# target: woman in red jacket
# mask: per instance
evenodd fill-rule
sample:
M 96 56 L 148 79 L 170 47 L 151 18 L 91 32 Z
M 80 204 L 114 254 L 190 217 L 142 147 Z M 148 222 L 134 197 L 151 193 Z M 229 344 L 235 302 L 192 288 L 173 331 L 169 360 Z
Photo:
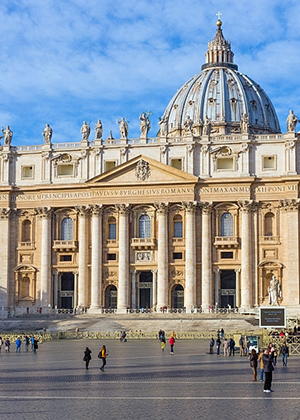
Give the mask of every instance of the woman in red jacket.
M 174 352 L 174 347 L 175 339 L 173 335 L 172 334 L 169 340 L 170 348 L 170 353 L 173 354 Z

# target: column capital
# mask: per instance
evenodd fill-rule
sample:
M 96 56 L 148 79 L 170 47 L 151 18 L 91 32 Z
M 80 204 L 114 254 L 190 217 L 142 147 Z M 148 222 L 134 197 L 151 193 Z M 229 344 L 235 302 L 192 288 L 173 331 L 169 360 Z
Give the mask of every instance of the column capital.
M 53 210 L 50 206 L 46 207 L 39 207 L 35 209 L 36 214 L 38 215 L 42 218 L 47 218 L 51 217 Z
M 203 215 L 204 214 L 208 214 L 207 215 L 211 214 L 211 213 L 213 209 L 213 203 L 211 202 L 202 202 L 201 204 L 200 202 L 200 206 L 202 210 Z
M 253 200 L 246 200 L 242 201 L 238 201 L 239 208 L 241 212 L 249 213 L 253 208 L 254 204 Z
M 221 271 L 219 267 L 215 267 L 213 270 L 215 274 L 217 274 L 221 273 Z
M 298 211 L 300 202 L 300 199 L 286 199 L 280 201 L 281 207 L 283 210 L 288 211 Z
M 131 207 L 129 203 L 124 203 L 120 204 L 116 204 L 115 206 L 116 210 L 120 213 L 119 214 L 125 215 L 129 213 Z
M 235 273 L 240 273 L 241 271 L 241 270 L 239 267 L 238 269 L 234 269 Z
M 77 215 L 78 213 L 80 217 L 84 217 L 88 215 L 91 209 L 92 208 L 88 205 L 86 206 L 75 206 L 75 211 L 76 209 Z
M 159 214 L 166 214 L 168 211 L 169 203 L 167 202 L 158 202 L 154 203 L 154 206 Z
M 151 269 L 152 274 L 157 274 L 158 269 L 157 271 L 157 269 L 153 269 L 152 271 Z
M 3 219 L 8 219 L 10 217 L 12 212 L 10 208 L 1 208 L 0 211 L 0 218 Z
M 194 201 L 190 202 L 183 202 L 182 205 L 186 212 L 187 213 L 194 213 L 197 208 L 198 203 L 196 202 L 198 201 Z
M 95 204 L 97 205 L 93 205 L 91 209 L 93 217 L 94 216 L 98 216 L 102 215 L 103 209 L 103 204 L 99 205 Z

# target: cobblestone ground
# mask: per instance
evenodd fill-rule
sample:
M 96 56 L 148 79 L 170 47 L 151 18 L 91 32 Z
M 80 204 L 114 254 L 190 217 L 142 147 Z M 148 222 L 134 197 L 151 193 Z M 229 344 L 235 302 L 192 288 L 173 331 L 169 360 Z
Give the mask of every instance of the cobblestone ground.
M 13 343 L 10 354 L 0 353 L 0 418 L 5 420 L 34 419 L 148 419 L 170 420 L 177 419 L 201 419 L 210 420 L 218 418 L 234 420 L 271 418 L 275 420 L 283 418 L 290 420 L 300 419 L 300 358 L 296 356 L 290 357 L 287 368 L 283 368 L 280 358 L 273 376 L 273 393 L 264 394 L 262 382 L 252 382 L 252 375 L 247 358 L 236 354 L 233 358 L 206 354 L 208 343 L 200 340 L 176 340 L 174 355 L 169 354 L 169 345 L 162 354 L 159 341 L 139 340 L 122 343 L 118 341 L 62 341 L 41 344 L 37 354 L 25 353 L 23 347 L 20 354 L 15 353 L 15 347 Z M 101 345 L 106 343 L 109 353 L 105 373 L 99 370 L 100 360 L 96 358 Z M 92 351 L 92 359 L 90 369 L 86 371 L 82 359 L 85 346 L 89 346 Z

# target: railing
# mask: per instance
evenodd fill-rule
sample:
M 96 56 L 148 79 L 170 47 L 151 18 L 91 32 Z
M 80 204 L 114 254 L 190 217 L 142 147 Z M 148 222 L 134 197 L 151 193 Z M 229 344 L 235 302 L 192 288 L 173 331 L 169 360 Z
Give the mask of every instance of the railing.
M 215 236 L 214 243 L 215 246 L 225 247 L 226 246 L 235 247 L 239 245 L 239 241 L 237 236 Z
M 28 249 L 32 250 L 35 249 L 35 242 L 18 242 L 18 249 Z
M 53 249 L 57 250 L 58 249 L 68 249 L 73 250 L 77 249 L 77 241 L 69 240 L 57 240 L 53 241 Z
M 280 242 L 280 237 L 278 236 L 261 236 L 260 238 L 260 242 L 266 242 L 270 243 L 279 244 Z
M 151 248 L 155 248 L 155 238 L 132 238 L 131 240 L 131 244 L 132 248 L 137 249 L 141 249 L 146 248 L 144 249 Z

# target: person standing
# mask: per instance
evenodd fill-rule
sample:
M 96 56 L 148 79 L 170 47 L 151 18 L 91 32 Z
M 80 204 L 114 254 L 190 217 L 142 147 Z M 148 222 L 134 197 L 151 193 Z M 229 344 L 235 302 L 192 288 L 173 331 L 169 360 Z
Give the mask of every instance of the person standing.
M 264 389 L 263 391 L 267 393 L 273 392 L 272 388 L 271 390 L 272 378 L 272 373 L 274 369 L 272 362 L 272 356 L 271 352 L 268 351 L 270 350 L 265 350 L 263 356 L 263 364 L 264 368 L 263 368 L 265 375 Z
M 286 346 L 286 342 L 284 342 L 281 348 L 282 361 L 283 365 L 283 366 L 287 366 L 287 359 L 289 356 L 289 349 L 287 345 Z
M 234 356 L 235 350 L 235 342 L 232 337 L 231 339 L 230 337 L 229 346 L 229 356 L 232 356 L 230 355 Z
M 174 349 L 175 339 L 173 335 L 171 333 L 171 336 L 169 340 L 170 348 L 170 354 L 174 354 Z
M 29 348 L 29 338 L 27 335 L 25 336 L 24 347 L 26 352 L 28 352 Z
M 162 337 L 161 340 L 161 349 L 163 353 L 166 346 L 166 342 L 165 337 Z
M 213 354 L 214 352 L 213 353 L 213 348 L 215 344 L 215 341 L 213 337 L 212 336 L 210 343 L 210 349 L 209 354 Z
M 1 352 L 1 351 L 3 343 L 2 337 L 0 337 L 0 354 Z
M 38 345 L 38 341 L 35 337 L 34 340 L 34 346 L 33 344 L 34 350 L 33 349 L 34 353 L 37 353 Z
M 244 354 L 244 343 L 242 335 L 239 340 L 240 356 L 241 358 Z
M 103 344 L 102 348 L 99 353 L 98 356 L 102 361 L 102 366 L 100 368 L 101 371 L 104 372 L 104 368 L 106 364 L 106 360 L 107 356 L 106 346 L 104 345 Z
M 92 353 L 90 349 L 87 346 L 84 352 L 83 362 L 84 360 L 86 365 L 86 370 L 90 369 L 89 368 L 89 364 L 91 359 L 91 353 Z
M 229 344 L 226 338 L 225 339 L 223 343 L 224 353 L 224 357 L 229 356 Z
M 258 356 L 255 349 L 252 349 L 249 358 L 250 362 L 250 366 L 252 370 L 253 374 L 253 381 L 257 381 L 257 370 L 258 360 Z
M 264 370 L 263 359 L 263 350 L 260 350 L 259 357 L 258 355 L 258 360 L 260 364 L 260 380 L 262 383 L 263 379 Z
M 221 340 L 219 336 L 218 335 L 216 342 L 217 356 L 221 355 L 220 354 Z
M 30 340 L 31 346 L 31 351 L 34 352 L 34 336 L 32 336 Z
M 4 343 L 5 348 L 5 352 L 7 353 L 10 352 L 10 342 L 9 338 L 7 338 Z
M 16 352 L 19 353 L 20 353 L 21 347 L 21 340 L 19 336 L 16 341 Z
M 224 338 L 224 330 L 222 327 L 221 332 L 221 338 Z

